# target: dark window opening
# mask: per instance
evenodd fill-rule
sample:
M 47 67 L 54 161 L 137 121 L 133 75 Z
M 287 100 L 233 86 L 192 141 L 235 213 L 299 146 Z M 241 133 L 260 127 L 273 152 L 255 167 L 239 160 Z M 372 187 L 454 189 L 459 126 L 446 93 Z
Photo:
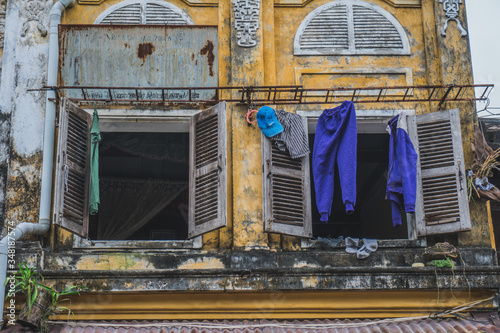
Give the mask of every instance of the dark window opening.
M 167 132 L 155 133 L 104 132 L 101 135 L 99 170 L 100 176 L 100 200 L 99 213 L 91 217 L 90 232 L 91 239 L 100 240 L 186 240 L 188 232 L 188 214 L 189 144 L 189 133 L 173 133 Z
M 313 230 L 313 237 L 330 237 L 347 236 L 363 238 L 388 239 L 408 239 L 406 218 L 403 212 L 403 225 L 397 228 L 393 227 L 390 201 L 385 199 L 387 179 L 389 144 L 389 134 L 358 134 L 356 190 L 357 196 L 353 214 L 347 214 L 342 199 L 341 189 L 336 166 L 334 185 L 334 195 L 330 217 L 328 223 L 321 222 L 319 213 L 316 206 L 316 196 L 312 172 L 311 173 L 311 195 Z M 310 149 L 312 153 L 314 142 L 314 134 L 309 134 Z

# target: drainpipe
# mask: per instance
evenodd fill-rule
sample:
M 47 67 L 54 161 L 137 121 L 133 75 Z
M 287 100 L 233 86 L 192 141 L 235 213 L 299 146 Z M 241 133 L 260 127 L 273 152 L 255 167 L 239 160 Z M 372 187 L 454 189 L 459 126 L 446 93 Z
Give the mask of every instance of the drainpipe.
M 54 152 L 55 120 L 56 110 L 55 91 L 48 89 L 46 100 L 45 121 L 43 151 L 43 156 L 41 189 L 39 223 L 23 222 L 16 226 L 16 228 L 0 241 L 0 302 L 2 314 L 0 317 L 3 319 L 3 314 L 5 294 L 5 288 L 3 288 L 6 279 L 7 267 L 8 243 L 19 239 L 25 235 L 41 235 L 46 233 L 50 227 L 51 199 L 53 178 L 52 180 Z M 58 60 L 58 26 L 61 21 L 61 17 L 62 13 L 66 8 L 71 7 L 75 4 L 76 0 L 60 0 L 54 4 L 50 11 L 48 67 L 46 86 L 57 86 Z

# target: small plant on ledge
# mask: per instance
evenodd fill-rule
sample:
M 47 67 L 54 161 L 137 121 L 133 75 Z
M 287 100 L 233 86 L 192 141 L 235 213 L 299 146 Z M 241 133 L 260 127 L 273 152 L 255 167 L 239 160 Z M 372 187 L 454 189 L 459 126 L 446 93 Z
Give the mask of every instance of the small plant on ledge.
M 19 271 L 15 273 L 15 293 L 20 292 L 25 294 L 26 298 L 26 302 L 23 306 L 19 314 L 17 321 L 21 326 L 27 327 L 44 332 L 48 331 L 47 321 L 52 315 L 56 315 L 63 312 L 72 313 L 69 307 L 61 306 L 60 303 L 70 300 L 64 296 L 76 295 L 80 295 L 80 291 L 88 289 L 83 286 L 70 286 L 59 292 L 54 288 L 43 284 L 44 278 L 39 272 L 25 263 L 19 264 Z

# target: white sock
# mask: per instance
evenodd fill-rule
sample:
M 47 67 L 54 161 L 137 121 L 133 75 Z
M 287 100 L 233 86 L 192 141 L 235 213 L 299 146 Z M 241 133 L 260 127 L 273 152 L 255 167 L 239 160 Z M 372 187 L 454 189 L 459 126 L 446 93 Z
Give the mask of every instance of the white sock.
M 355 238 L 347 237 L 345 239 L 346 250 L 344 250 L 348 253 L 353 254 L 358 252 L 358 246 L 359 238 Z

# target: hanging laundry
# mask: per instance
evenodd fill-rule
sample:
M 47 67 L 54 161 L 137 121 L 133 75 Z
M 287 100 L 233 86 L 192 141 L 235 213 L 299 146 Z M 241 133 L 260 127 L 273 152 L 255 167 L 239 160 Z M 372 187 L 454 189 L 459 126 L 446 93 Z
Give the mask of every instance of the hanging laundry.
M 414 213 L 415 209 L 417 174 L 417 154 L 407 132 L 407 112 L 403 111 L 388 122 L 388 131 L 390 134 L 388 178 L 386 192 L 386 199 L 391 200 L 392 218 L 394 227 L 402 225 L 401 218 L 401 212 L 403 208 L 406 213 Z
M 98 213 L 98 207 L 100 203 L 99 180 L 99 145 L 101 138 L 99 127 L 98 114 L 96 109 L 94 109 L 93 120 L 91 131 L 91 141 L 90 164 L 90 214 L 94 215 Z
M 348 214 L 353 212 L 356 199 L 356 161 L 357 139 L 357 129 L 355 108 L 353 103 L 349 101 L 345 101 L 339 106 L 332 109 L 327 109 L 323 111 L 318 120 L 315 137 L 312 161 L 312 168 L 315 187 L 317 208 L 321 216 L 320 221 L 327 222 L 331 211 L 334 187 L 334 176 L 335 166 L 337 163 L 342 193 L 342 198 Z
M 282 151 L 288 151 L 292 160 L 306 156 L 310 152 L 308 142 L 307 134 L 304 127 L 303 118 L 299 115 L 281 110 L 275 110 L 275 113 L 278 120 L 284 128 L 283 132 L 276 135 L 271 138 L 273 145 Z

